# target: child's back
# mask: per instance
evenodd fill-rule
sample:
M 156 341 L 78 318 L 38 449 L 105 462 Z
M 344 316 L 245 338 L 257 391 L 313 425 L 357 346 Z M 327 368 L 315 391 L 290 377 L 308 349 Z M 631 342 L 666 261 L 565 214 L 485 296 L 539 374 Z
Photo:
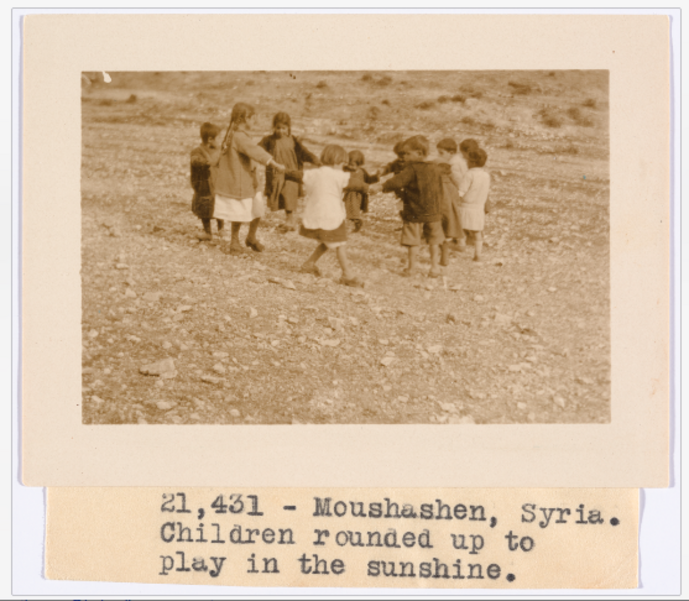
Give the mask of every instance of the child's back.
M 404 170 L 383 184 L 383 192 L 399 191 L 404 206 L 401 216 L 404 221 L 416 223 L 439 221 L 441 217 L 442 182 L 440 171 L 437 164 L 423 161 L 406 162 Z

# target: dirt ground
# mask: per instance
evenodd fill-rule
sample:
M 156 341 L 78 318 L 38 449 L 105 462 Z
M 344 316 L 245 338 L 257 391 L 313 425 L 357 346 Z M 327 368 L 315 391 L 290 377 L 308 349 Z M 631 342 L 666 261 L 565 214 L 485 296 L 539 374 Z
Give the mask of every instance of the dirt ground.
M 610 422 L 610 323 L 608 73 L 595 71 L 505 72 L 110 73 L 110 84 L 94 72 L 82 98 L 82 174 L 83 422 L 90 424 L 187 424 L 596 423 Z M 428 279 L 428 250 L 422 251 L 421 271 L 413 278 L 400 277 L 406 252 L 399 244 L 400 224 L 395 197 L 374 187 L 363 231 L 350 235 L 349 253 L 366 286 L 359 290 L 338 285 L 340 271 L 333 253 L 321 259 L 322 278 L 298 273 L 315 244 L 295 233 L 280 233 L 284 212 L 269 214 L 258 233 L 266 252 L 232 256 L 224 252 L 228 243 L 198 242 L 201 224 L 190 210 L 189 151 L 198 144 L 198 127 L 207 120 L 226 128 L 233 103 L 242 100 L 254 104 L 260 114 L 255 140 L 270 132 L 271 115 L 283 109 L 293 117 L 293 132 L 315 153 L 329 142 L 364 151 L 370 172 L 393 159 L 393 143 L 414 134 L 425 134 L 434 146 L 442 137 L 475 138 L 487 151 L 494 207 L 487 217 L 485 262 L 473 263 L 472 252 L 454 253 L 442 279 Z M 166 358 L 174 361 L 161 377 L 143 374 L 141 368 Z

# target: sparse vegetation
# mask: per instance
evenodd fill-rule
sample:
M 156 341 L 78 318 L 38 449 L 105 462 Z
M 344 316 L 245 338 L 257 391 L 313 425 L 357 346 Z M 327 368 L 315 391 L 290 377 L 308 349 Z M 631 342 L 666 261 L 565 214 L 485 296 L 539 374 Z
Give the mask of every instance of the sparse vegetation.
M 456 94 L 451 97 L 451 101 L 453 102 L 460 103 L 464 103 L 466 99 L 466 96 L 461 94 Z
M 513 88 L 513 94 L 518 95 L 527 95 L 531 93 L 533 89 L 530 84 L 525 84 L 513 81 L 508 81 L 508 85 Z
M 443 104 L 441 103 L 446 103 L 450 101 L 452 99 L 448 96 L 446 95 L 442 95 L 437 98 L 437 102 Z
M 464 115 L 460 120 L 460 122 L 466 125 L 475 125 L 476 121 L 473 117 L 469 115 Z
M 373 76 L 369 73 L 365 73 L 361 78 L 362 81 L 367 82 L 371 81 L 373 78 Z
M 135 94 L 131 94 L 127 100 L 126 99 L 126 103 L 131 104 L 137 102 L 137 97 Z
M 434 107 L 435 106 L 435 102 L 431 101 L 423 101 L 415 105 L 415 108 L 422 110 L 428 110 Z
M 593 98 L 587 98 L 587 99 L 583 101 L 582 106 L 593 109 L 597 108 L 597 101 Z
M 328 86 L 327 82 L 322 80 L 316 84 L 316 88 L 321 89 L 327 88 Z

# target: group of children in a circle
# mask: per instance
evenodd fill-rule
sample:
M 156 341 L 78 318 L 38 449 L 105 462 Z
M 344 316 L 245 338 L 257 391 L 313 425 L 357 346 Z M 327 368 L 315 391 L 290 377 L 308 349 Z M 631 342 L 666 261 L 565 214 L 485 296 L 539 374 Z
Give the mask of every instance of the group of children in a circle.
M 393 192 L 401 202 L 401 244 L 407 247 L 408 261 L 402 275 L 414 275 L 417 263 L 419 246 L 424 242 L 429 246 L 431 262 L 429 277 L 440 277 L 442 266 L 448 265 L 451 246 L 460 251 L 466 247 L 466 238 L 472 238 L 475 248 L 474 261 L 481 261 L 484 227 L 491 176 L 483 169 L 488 155 L 472 138 L 458 144 L 449 137 L 437 143 L 437 158 L 429 162 L 430 145 L 426 137 L 417 135 L 395 145 L 396 159 L 372 176 L 363 168 L 365 157 L 358 149 L 347 153 L 340 145 L 328 144 L 319 157 L 310 152 L 291 132 L 291 119 L 287 113 L 279 112 L 273 117 L 273 133 L 256 144 L 250 137 L 256 115 L 252 105 L 240 102 L 233 107 L 230 124 L 222 143 L 218 143 L 221 128 L 205 122 L 200 129 L 202 144 L 191 152 L 192 211 L 202 220 L 205 240 L 212 240 L 211 219 L 217 220 L 218 231 L 223 233 L 225 220 L 231 223 L 230 254 L 243 253 L 239 237 L 242 222 L 250 224 L 245 245 L 257 253 L 265 249 L 257 237 L 259 222 L 267 210 L 285 210 L 286 219 L 282 229 L 286 231 L 298 229 L 301 235 L 319 242 L 317 248 L 300 268 L 304 272 L 321 275 L 316 262 L 329 249 L 335 249 L 342 271 L 341 284 L 360 288 L 364 283 L 355 273 L 346 253 L 349 220 L 357 233 L 363 225 L 363 213 L 367 212 L 369 186 L 390 175 L 382 184 L 382 192 Z M 266 166 L 264 190 L 259 190 L 256 163 Z M 296 215 L 298 200 L 305 196 L 301 225 L 297 226 Z M 303 169 L 308 162 L 315 168 Z

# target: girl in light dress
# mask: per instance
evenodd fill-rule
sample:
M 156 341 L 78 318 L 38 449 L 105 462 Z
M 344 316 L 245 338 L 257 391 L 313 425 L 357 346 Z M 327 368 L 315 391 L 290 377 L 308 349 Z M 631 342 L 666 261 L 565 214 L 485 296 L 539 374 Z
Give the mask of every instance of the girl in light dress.
M 341 284 L 353 287 L 363 287 L 364 283 L 354 273 L 346 253 L 347 229 L 346 224 L 347 214 L 343 198 L 344 190 L 354 190 L 355 184 L 350 184 L 350 173 L 343 171 L 343 167 L 349 162 L 348 153 L 339 145 L 329 145 L 324 148 L 320 158 L 322 166 L 303 173 L 303 183 L 306 196 L 301 228 L 299 233 L 303 236 L 320 242 L 313 253 L 301 267 L 301 271 L 320 276 L 320 271 L 315 263 L 330 249 L 335 249 L 342 271 Z
M 481 257 L 483 242 L 483 231 L 485 223 L 485 206 L 488 199 L 490 186 L 490 176 L 483 168 L 487 159 L 487 153 L 479 148 L 469 151 L 467 161 L 469 169 L 460 184 L 459 193 L 461 200 L 459 208 L 462 226 L 465 232 L 473 237 L 475 246 L 474 261 L 481 261 Z

